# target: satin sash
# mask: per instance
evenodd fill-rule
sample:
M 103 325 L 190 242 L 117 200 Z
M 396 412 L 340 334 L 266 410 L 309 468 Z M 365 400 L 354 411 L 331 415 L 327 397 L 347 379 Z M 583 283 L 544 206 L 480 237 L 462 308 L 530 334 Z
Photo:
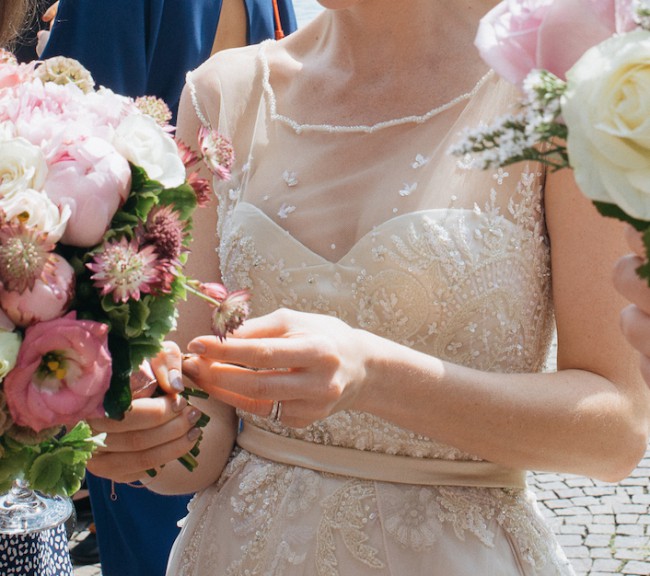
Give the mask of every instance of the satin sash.
M 261 429 L 249 423 L 245 423 L 237 438 L 237 444 L 245 450 L 255 455 L 280 463 L 343 476 L 383 482 L 406 484 L 436 486 L 457 486 L 524 489 L 526 485 L 526 471 L 508 468 L 485 461 L 468 461 L 433 459 L 402 456 L 313 443 L 278 435 Z

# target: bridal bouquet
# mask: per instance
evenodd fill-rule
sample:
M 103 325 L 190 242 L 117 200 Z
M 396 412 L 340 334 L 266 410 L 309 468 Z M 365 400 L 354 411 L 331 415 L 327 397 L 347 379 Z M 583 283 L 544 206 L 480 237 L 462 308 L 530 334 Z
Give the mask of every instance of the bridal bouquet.
M 525 160 L 541 161 L 556 170 L 570 166 L 583 193 L 591 199 L 602 214 L 627 221 L 643 233 L 647 253 L 650 258 L 650 2 L 646 0 L 504 0 L 482 19 L 475 42 L 484 60 L 505 79 L 521 87 L 524 98 L 517 113 L 499 118 L 492 125 L 466 130 L 462 140 L 450 150 L 456 155 L 467 156 L 477 167 L 503 166 Z M 650 283 L 650 263 L 646 262 L 637 272 Z
M 214 132 L 203 131 L 199 155 L 173 138 L 168 108 L 156 98 L 130 99 L 103 88 L 96 89 L 89 73 L 76 61 L 58 57 L 37 64 L 19 65 L 6 53 L 0 54 L 0 491 L 8 488 L 14 479 L 23 476 L 33 488 L 53 495 L 78 491 L 88 458 L 100 441 L 83 420 L 106 415 L 120 419 L 131 404 L 130 375 L 161 349 L 163 339 L 175 326 L 177 304 L 190 290 L 206 298 L 215 308 L 215 326 L 223 338 L 246 314 L 246 294 L 230 295 L 186 278 L 183 273 L 192 213 L 209 199 L 210 185 L 192 168 L 203 158 L 216 176 L 227 178 L 232 160 L 231 144 Z

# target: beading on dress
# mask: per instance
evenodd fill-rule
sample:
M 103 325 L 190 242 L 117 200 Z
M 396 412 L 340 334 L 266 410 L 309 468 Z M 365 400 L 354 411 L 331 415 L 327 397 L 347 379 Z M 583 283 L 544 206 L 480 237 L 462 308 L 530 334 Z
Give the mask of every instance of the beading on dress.
M 265 53 L 265 47 L 272 41 L 267 40 L 261 43 L 259 48 L 258 57 L 262 67 L 263 75 L 262 82 L 264 91 L 268 101 L 271 118 L 287 125 L 299 134 L 305 131 L 316 131 L 334 133 L 351 133 L 355 132 L 372 133 L 383 129 L 410 123 L 421 124 L 446 111 L 463 101 L 469 100 L 478 93 L 481 88 L 494 74 L 493 70 L 489 70 L 475 85 L 470 91 L 460 95 L 422 115 L 412 115 L 380 122 L 370 125 L 354 125 L 304 124 L 297 122 L 291 118 L 277 112 L 277 102 L 274 91 L 270 82 L 270 68 Z

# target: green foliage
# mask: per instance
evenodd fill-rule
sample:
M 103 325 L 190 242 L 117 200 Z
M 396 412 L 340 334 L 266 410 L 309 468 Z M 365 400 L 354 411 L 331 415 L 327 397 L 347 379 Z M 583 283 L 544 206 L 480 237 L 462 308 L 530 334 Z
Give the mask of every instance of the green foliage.
M 55 436 L 33 446 L 21 445 L 12 441 L 6 436 L 0 437 L 0 444 L 4 452 L 0 462 L 0 490 L 6 491 L 16 479 L 25 477 L 31 488 L 47 494 L 70 496 L 79 490 L 83 479 L 87 462 L 96 448 L 103 443 L 103 437 L 93 437 L 91 429 L 85 422 L 77 424 L 68 434 Z

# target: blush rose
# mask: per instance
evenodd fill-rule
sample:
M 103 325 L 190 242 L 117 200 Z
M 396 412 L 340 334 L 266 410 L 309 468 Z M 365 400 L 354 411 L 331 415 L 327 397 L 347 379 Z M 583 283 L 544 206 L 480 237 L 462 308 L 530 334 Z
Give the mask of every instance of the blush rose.
M 111 358 L 108 348 L 108 326 L 97 322 L 77 319 L 74 312 L 64 317 L 34 325 L 27 329 L 14 369 L 5 377 L 4 388 L 7 404 L 14 422 L 38 432 L 47 428 L 62 425 L 71 427 L 80 421 L 92 417 L 101 417 L 104 413 L 102 406 L 104 396 L 109 387 L 111 376 Z

